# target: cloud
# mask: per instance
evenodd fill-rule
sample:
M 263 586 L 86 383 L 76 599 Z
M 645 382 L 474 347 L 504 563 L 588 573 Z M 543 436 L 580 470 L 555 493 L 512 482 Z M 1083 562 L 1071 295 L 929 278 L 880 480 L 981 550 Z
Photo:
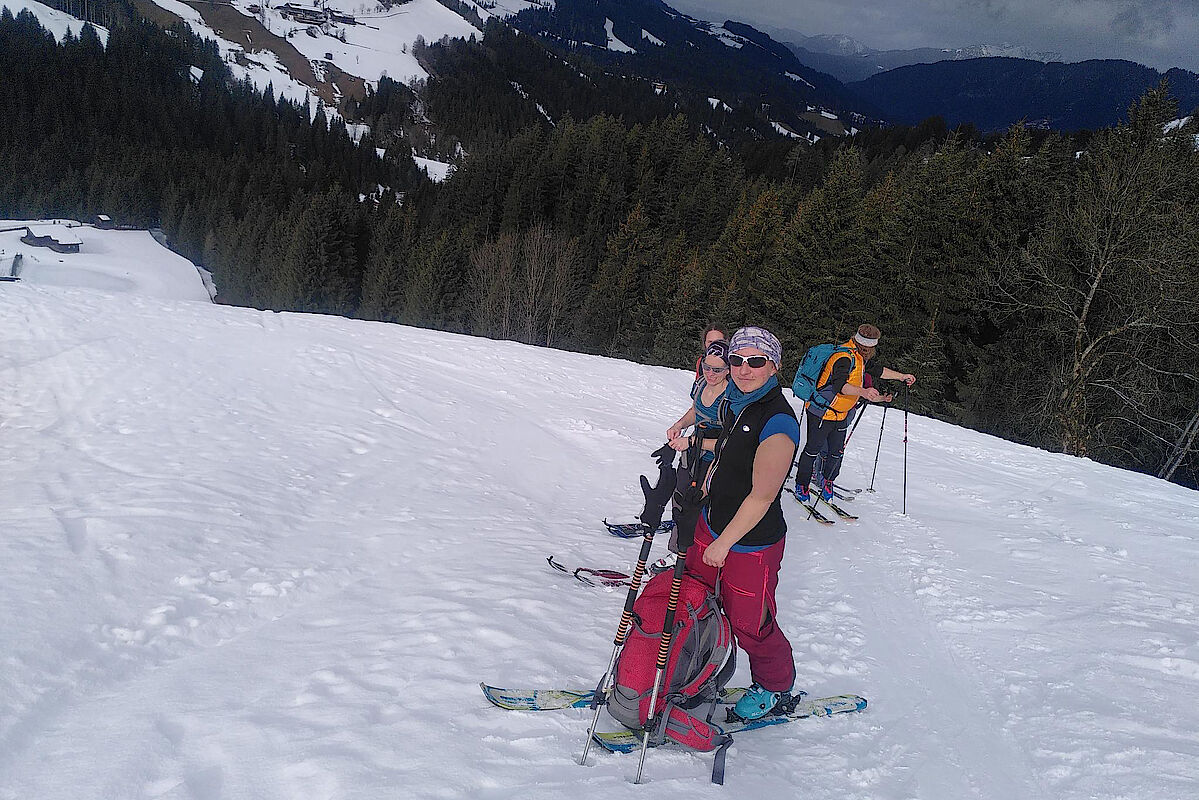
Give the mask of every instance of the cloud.
M 1112 31 L 1123 38 L 1133 41 L 1151 41 L 1175 28 L 1174 10 L 1168 2 L 1131 3 L 1113 17 L 1112 24 Z

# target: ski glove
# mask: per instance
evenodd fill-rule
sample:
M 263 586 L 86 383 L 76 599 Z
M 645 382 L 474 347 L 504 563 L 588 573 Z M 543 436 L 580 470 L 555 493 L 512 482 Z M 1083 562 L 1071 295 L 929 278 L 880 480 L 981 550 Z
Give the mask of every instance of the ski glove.
M 652 530 L 656 530 L 662 520 L 666 504 L 670 501 L 675 483 L 675 472 L 674 461 L 676 453 L 667 444 L 653 453 L 658 462 L 659 474 L 656 485 L 651 486 L 647 477 L 642 474 L 640 481 L 646 504 L 638 519 Z
M 705 499 L 702 489 L 693 485 L 674 492 L 674 500 L 676 507 L 674 513 L 674 519 L 677 529 L 677 545 L 680 553 L 684 552 L 694 542 L 694 533 L 699 521 Z

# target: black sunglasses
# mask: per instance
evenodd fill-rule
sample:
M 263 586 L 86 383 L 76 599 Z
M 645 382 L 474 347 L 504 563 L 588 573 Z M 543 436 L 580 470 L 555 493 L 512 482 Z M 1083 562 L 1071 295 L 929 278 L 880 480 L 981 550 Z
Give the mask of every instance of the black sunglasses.
M 729 364 L 734 367 L 739 367 L 744 363 L 748 364 L 751 368 L 760 368 L 766 365 L 769 361 L 768 356 L 756 355 L 746 357 L 736 354 L 730 354 L 728 357 Z

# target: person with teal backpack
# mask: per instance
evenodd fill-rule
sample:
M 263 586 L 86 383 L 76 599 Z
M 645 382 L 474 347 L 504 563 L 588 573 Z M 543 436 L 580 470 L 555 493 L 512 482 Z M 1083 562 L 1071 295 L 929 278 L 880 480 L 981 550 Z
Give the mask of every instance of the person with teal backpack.
M 795 490 L 797 499 L 806 504 L 812 501 L 809 489 L 817 456 L 824 450 L 827 454 L 822 463 L 821 497 L 827 502 L 833 498 L 833 483 L 839 471 L 851 412 L 859 402 L 891 402 L 893 395 L 883 394 L 872 386 L 880 380 L 899 380 L 910 386 L 917 380 L 914 375 L 893 370 L 872 362 L 882 333 L 872 324 L 862 324 L 850 340 L 841 344 L 823 344 L 812 347 L 805 356 L 792 385 L 795 396 L 805 402 L 807 423 L 805 444 L 797 464 Z

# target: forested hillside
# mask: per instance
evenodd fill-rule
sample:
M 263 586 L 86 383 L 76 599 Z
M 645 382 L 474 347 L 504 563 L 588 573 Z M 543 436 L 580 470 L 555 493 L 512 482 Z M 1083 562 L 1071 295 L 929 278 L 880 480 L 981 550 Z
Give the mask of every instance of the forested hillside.
M 911 65 L 893 69 L 847 85 L 879 108 L 888 119 L 912 124 L 933 115 L 941 115 L 952 125 L 968 122 L 983 130 L 1002 130 L 1019 122 L 1042 128 L 1068 131 L 1106 127 L 1114 120 L 1125 118 L 1127 106 L 1163 80 L 1167 80 L 1184 113 L 1199 107 L 1199 74 L 1173 68 L 1164 74 L 1143 65 L 1121 60 L 1091 60 L 1078 63 L 1044 62 L 1026 59 L 994 57 Z
M 844 337 L 864 320 L 883 328 L 882 360 L 919 374 L 911 408 L 978 429 L 1195 484 L 1199 303 L 1199 163 L 1191 125 L 1162 127 L 1178 114 L 1164 87 L 1134 106 L 1128 123 L 1079 140 L 1015 130 L 987 139 L 933 120 L 916 127 L 866 131 L 846 142 L 724 139 L 705 116 L 676 108 L 640 83 L 583 74 L 533 42 L 492 22 L 483 43 L 452 41 L 425 45 L 419 56 L 432 77 L 414 90 L 388 81 L 343 114 L 372 128 L 356 146 L 342 123 L 230 82 L 214 49 L 187 34 L 133 23 L 115 28 L 105 50 L 91 33 L 57 44 L 28 17 L 3 16 L 0 28 L 0 218 L 105 214 L 129 224 L 162 226 L 176 249 L 213 272 L 224 303 L 347 314 L 679 366 L 691 364 L 699 332 L 712 318 L 732 327 L 750 321 L 775 329 L 784 342 L 788 376 L 809 344 Z M 419 176 L 409 154 L 417 137 L 459 160 L 449 181 L 435 186 Z

